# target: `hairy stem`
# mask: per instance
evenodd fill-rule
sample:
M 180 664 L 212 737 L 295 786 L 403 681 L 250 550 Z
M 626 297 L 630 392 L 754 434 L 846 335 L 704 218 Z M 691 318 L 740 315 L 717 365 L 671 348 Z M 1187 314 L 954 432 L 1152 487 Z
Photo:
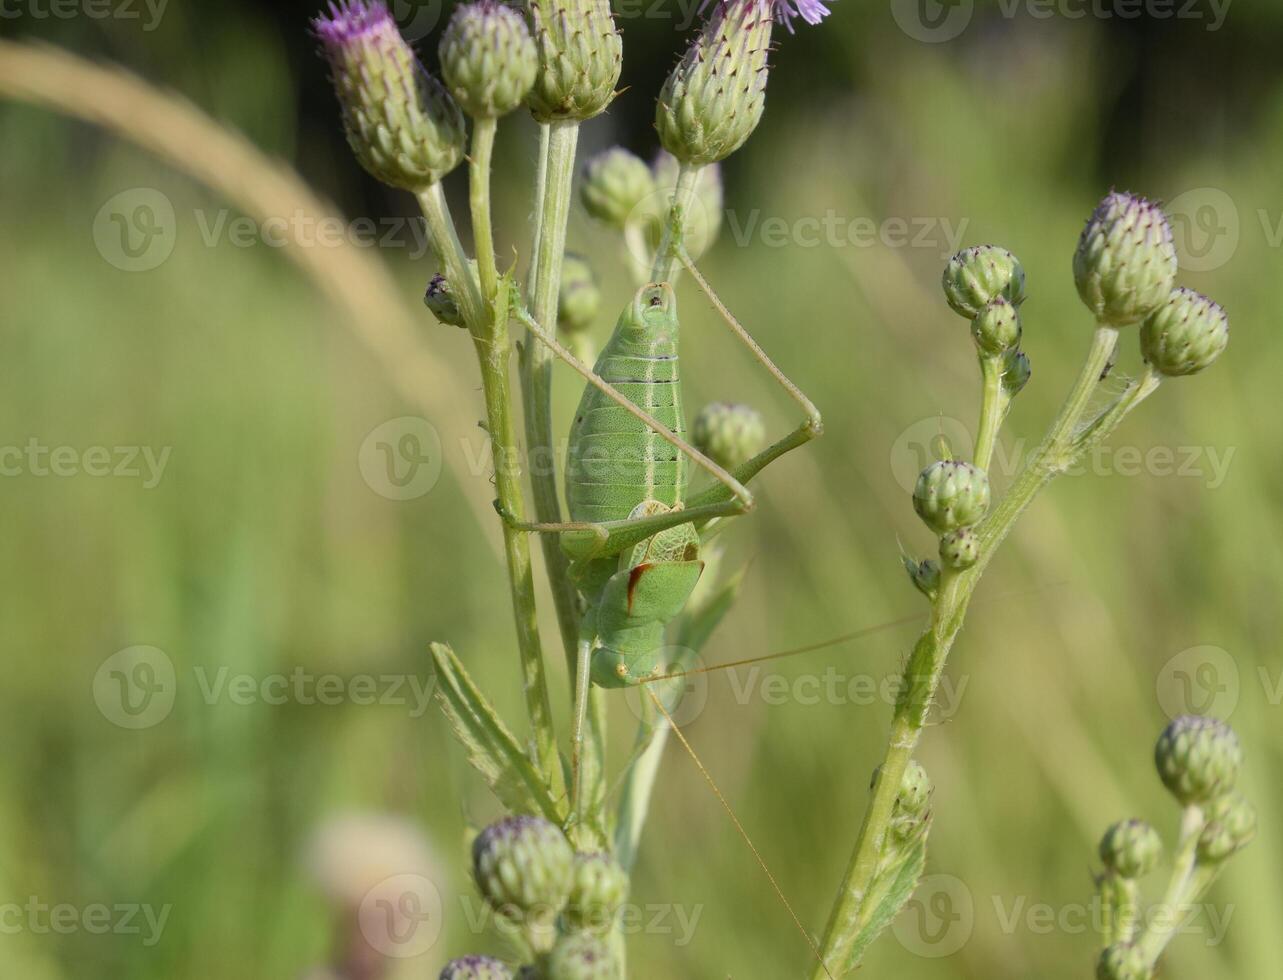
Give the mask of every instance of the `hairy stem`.
M 980 526 L 981 556 L 976 565 L 963 572 L 944 570 L 929 626 L 916 643 L 906 667 L 887 746 L 848 868 L 829 918 L 822 947 L 822 962 L 812 974 L 814 980 L 823 980 L 826 965 L 840 973 L 853 965 L 846 962 L 867 915 L 865 902 L 874 877 L 905 770 L 913 756 L 952 647 L 962 627 L 971 596 L 994 550 L 1038 493 L 1055 475 L 1068 468 L 1075 458 L 1074 433 L 1119 339 L 1115 329 L 1098 325 L 1086 362 L 1042 445 L 999 506 Z M 993 439 L 983 448 L 990 454 Z
M 470 205 L 481 293 L 487 303 L 493 303 L 498 287 L 498 276 L 492 231 L 490 182 L 492 157 L 497 125 L 496 119 L 477 119 L 474 124 L 471 156 L 469 164 L 470 188 Z
M 677 246 L 680 242 L 681 223 L 688 213 L 702 168 L 683 163 L 680 168 L 674 191 L 670 212 L 663 224 L 660 244 L 655 256 L 651 272 L 651 282 L 668 282 L 672 280 L 678 264 Z

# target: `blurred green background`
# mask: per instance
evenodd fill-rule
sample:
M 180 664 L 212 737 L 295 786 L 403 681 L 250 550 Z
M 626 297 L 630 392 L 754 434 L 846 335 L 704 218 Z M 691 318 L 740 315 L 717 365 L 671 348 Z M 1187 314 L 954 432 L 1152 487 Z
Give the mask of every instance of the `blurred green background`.
M 751 562 L 742 602 L 705 651 L 710 662 L 764 654 L 921 611 L 897 551 L 929 549 L 905 487 L 936 434 L 972 427 L 979 391 L 967 330 L 940 299 L 937 276 L 954 246 L 994 241 L 1014 249 L 1030 275 L 1025 344 L 1035 371 L 1005 434 L 1000 463 L 1032 448 L 1076 372 L 1091 326 L 1075 295 L 1068 264 L 1083 219 L 1111 185 L 1170 201 L 1187 284 L 1226 304 L 1235 331 L 1228 355 L 1204 376 L 1169 383 L 1121 431 L 1095 473 L 1060 481 L 1034 506 L 984 581 L 920 757 L 938 784 L 928 879 L 912 908 L 867 958 L 868 976 L 1088 978 L 1096 945 L 1087 916 L 1096 839 L 1110 821 L 1135 814 L 1174 835 L 1176 812 L 1151 770 L 1151 744 L 1170 713 L 1198 708 L 1229 718 L 1248 745 L 1247 791 L 1261 809 L 1262 837 L 1223 876 L 1193 934 L 1178 938 L 1162 974 L 1171 980 L 1226 980 L 1276 975 L 1281 853 L 1279 601 L 1283 414 L 1279 412 L 1283 124 L 1283 5 L 1105 4 L 838 3 L 828 23 L 779 37 L 767 115 L 754 140 L 726 166 L 728 215 L 704 266 L 726 300 L 825 412 L 826 438 L 771 469 L 760 482 L 762 505 L 727 536 L 734 563 Z M 312 879 L 336 872 L 308 847 L 319 825 L 350 811 L 399 814 L 418 825 L 445 870 L 445 936 L 420 958 L 394 963 L 398 976 L 433 977 L 449 954 L 502 947 L 463 916 L 465 826 L 496 813 L 432 707 L 420 712 L 407 677 L 426 684 L 428 641 L 449 640 L 514 725 L 523 731 L 513 634 L 491 520 L 471 346 L 423 313 L 420 336 L 453 409 L 427 420 L 442 437 L 445 471 L 430 492 L 398 501 L 360 460 L 378 426 L 423 411 L 402 396 L 318 288 L 255 233 L 236 243 L 233 206 L 117 136 L 7 101 L 0 104 L 0 446 L 4 447 L 3 691 L 0 726 L 0 975 L 26 979 L 297 977 L 331 957 L 337 915 Z M 897 673 L 914 631 L 909 627 L 708 682 L 706 707 L 686 729 L 808 925 L 819 931 L 848 855 L 891 710 L 870 688 Z M 386 223 L 411 214 L 412 201 L 370 183 L 346 151 L 302 3 L 111 7 L 105 19 L 32 1 L 7 5 L 0 31 L 121 63 L 182 94 L 298 170 L 347 214 Z M 690 761 L 670 746 L 633 890 L 639 907 L 676 907 L 629 939 L 635 977 L 801 976 L 807 949 Z M 584 152 L 618 142 L 650 155 L 652 99 L 680 43 L 681 9 L 630 5 L 624 17 L 627 89 L 611 113 L 585 127 Z M 764 409 L 775 432 L 795 424 L 790 408 L 688 285 L 683 291 L 686 403 L 741 399 Z M 133 273 L 93 229 L 118 193 L 155 190 L 174 206 L 172 255 Z M 499 249 L 525 251 L 534 127 L 521 117 L 500 133 Z M 177 697 L 160 720 L 106 710 L 121 649 L 158 649 Z M 614 240 L 575 211 L 570 244 L 595 256 L 612 311 L 630 292 Z M 413 309 L 433 268 L 406 234 L 376 251 Z M 334 705 L 291 694 L 267 704 L 262 684 L 297 674 L 346 678 Z M 93 905 L 169 908 L 154 943 L 144 917 L 99 935 L 80 914 Z M 618 764 L 636 723 L 622 694 L 610 700 Z M 63 929 L 27 908 L 34 902 L 79 910 Z M 579 385 L 559 372 L 559 425 L 566 424 Z M 398 9 L 416 35 L 449 10 Z M 553 688 L 564 720 L 564 665 L 552 655 Z M 99 448 L 134 475 L 100 476 Z M 205 689 L 240 674 L 252 679 L 240 694 Z M 358 677 L 393 703 L 359 704 Z M 1139 363 L 1129 336 L 1120 374 Z

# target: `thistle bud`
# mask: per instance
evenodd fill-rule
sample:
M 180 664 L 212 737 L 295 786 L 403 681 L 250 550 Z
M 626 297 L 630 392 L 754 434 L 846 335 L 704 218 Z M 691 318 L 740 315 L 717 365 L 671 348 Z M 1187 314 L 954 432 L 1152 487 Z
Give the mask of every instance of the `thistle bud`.
M 1127 879 L 1137 879 L 1150 873 L 1157 865 L 1162 853 L 1162 842 L 1156 830 L 1148 822 L 1132 819 L 1113 824 L 1103 837 L 1099 847 L 1099 855 L 1106 867 Z
M 742 465 L 760 452 L 765 442 L 765 425 L 759 412 L 744 404 L 710 403 L 700 411 L 692 427 L 692 442 L 697 449 L 724 468 L 730 470 Z
M 1172 290 L 1177 272 L 1177 257 L 1168 220 L 1156 204 L 1127 193 L 1110 192 L 1100 203 L 1086 224 L 1073 259 L 1074 277 L 1080 297 L 1100 323 L 1120 327 L 1141 321 L 1165 302 Z
M 990 487 L 987 474 L 971 464 L 953 460 L 936 461 L 925 469 L 918 479 L 913 496 L 914 507 L 920 518 L 936 533 L 943 535 L 960 528 L 976 524 L 987 512 L 990 500 Z
M 1016 347 L 1021 337 L 1022 327 L 1018 309 L 1005 297 L 1000 295 L 988 302 L 973 319 L 971 329 L 973 338 L 982 354 L 991 357 L 999 357 Z
M 437 80 L 427 74 L 402 36 L 382 0 L 345 0 L 313 22 L 330 67 L 349 143 L 362 166 L 377 179 L 391 186 L 417 192 L 439 181 L 462 161 L 466 137 L 464 119 L 457 105 Z
M 582 931 L 563 936 L 553 949 L 548 966 L 548 980 L 616 980 L 619 974 L 614 957 L 605 942 L 592 932 Z
M 563 260 L 558 312 L 558 327 L 569 334 L 577 333 L 588 329 L 596 319 L 601 307 L 601 294 L 593 269 L 585 257 L 568 252 Z
M 1202 832 L 1198 844 L 1198 858 L 1200 862 L 1211 864 L 1220 863 L 1248 845 L 1255 837 L 1257 829 L 1257 811 L 1241 794 L 1233 793 L 1218 801 L 1213 807 L 1212 818 Z
M 1179 286 L 1172 291 L 1167 301 L 1145 320 L 1141 329 L 1141 346 L 1144 359 L 1163 375 L 1170 376 L 1190 375 L 1202 371 L 1213 363 L 1227 347 L 1229 340 L 1229 324 L 1227 315 L 1220 305 L 1199 293 Z
M 917 838 L 928 825 L 930 816 L 929 808 L 933 788 L 925 769 L 915 760 L 910 760 L 901 781 L 901 786 L 894 805 L 890 826 L 890 830 L 897 843 L 905 844 Z
M 622 40 L 611 13 L 609 0 L 528 0 L 527 8 L 539 61 L 535 82 L 526 100 L 536 118 L 543 123 L 558 120 L 586 120 L 602 112 L 613 99 L 622 67 Z
M 1023 351 L 1017 348 L 1009 351 L 1004 360 L 1004 369 L 1001 382 L 1004 390 L 1008 397 L 1014 397 L 1023 390 L 1031 378 L 1032 370 L 1029 358 Z
M 978 537 L 970 527 L 961 527 L 941 537 L 939 544 L 939 553 L 942 566 L 959 571 L 972 567 L 978 560 L 980 553 L 980 546 Z
M 1098 960 L 1097 969 L 1097 980 L 1151 980 L 1152 970 L 1142 951 L 1131 943 L 1117 943 L 1105 949 Z
M 440 52 L 442 74 L 451 93 L 466 113 L 474 118 L 491 119 L 505 115 L 520 106 L 533 86 L 539 67 L 538 55 L 524 18 L 515 10 L 495 0 L 479 0 L 457 7 L 441 41 Z
M 663 147 L 684 164 L 700 166 L 721 161 L 743 145 L 756 128 L 764 110 L 768 68 L 768 53 L 773 22 L 771 5 L 755 0 L 718 0 L 714 10 L 665 83 L 657 104 L 656 125 Z
M 590 158 L 584 165 L 580 192 L 583 205 L 591 216 L 609 226 L 620 230 L 624 229 L 636 209 L 655 195 L 656 183 L 650 169 L 643 160 L 622 147 L 613 147 Z
M 976 318 L 987 305 L 998 297 L 1004 298 L 1015 308 L 1025 300 L 1025 275 L 1022 265 L 1009 250 L 995 245 L 981 245 L 967 248 L 954 255 L 949 261 L 943 274 L 942 283 L 947 302 L 956 313 L 970 320 Z
M 503 962 L 487 956 L 470 955 L 450 961 L 441 972 L 438 980 L 512 980 L 513 974 Z
M 447 278 L 441 274 L 435 274 L 429 283 L 424 296 L 424 303 L 440 323 L 461 327 L 465 325 L 463 317 Z
M 1155 749 L 1155 759 L 1158 772 L 1166 787 L 1184 805 L 1205 803 L 1231 790 L 1242 763 L 1242 749 L 1238 738 L 1231 728 L 1222 721 L 1200 716 L 1183 716 L 1171 722 L 1161 734 Z
M 475 840 L 473 846 L 473 867 L 475 880 L 483 897 L 499 913 L 511 919 L 543 926 L 550 925 L 568 900 L 573 874 L 574 852 L 560 829 L 545 819 L 528 816 L 516 816 L 507 818 L 485 829 Z
M 903 556 L 903 563 L 913 585 L 930 600 L 934 602 L 938 590 L 940 575 L 940 567 L 938 563 L 932 560 L 918 561 L 907 556 Z
M 575 855 L 573 880 L 569 900 L 563 916 L 574 929 L 602 929 L 612 923 L 627 897 L 629 889 L 629 879 L 622 867 L 609 855 L 604 853 L 581 853 Z

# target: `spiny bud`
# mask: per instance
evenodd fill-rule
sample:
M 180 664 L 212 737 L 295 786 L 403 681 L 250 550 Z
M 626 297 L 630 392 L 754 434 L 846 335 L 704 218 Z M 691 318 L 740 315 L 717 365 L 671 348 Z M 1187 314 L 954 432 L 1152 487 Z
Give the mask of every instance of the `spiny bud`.
M 703 408 L 697 416 L 692 427 L 692 441 L 697 449 L 726 469 L 733 469 L 748 461 L 760 452 L 765 442 L 765 426 L 761 415 L 754 409 L 743 404 L 711 403 Z
M 1152 973 L 1149 963 L 1141 950 L 1130 943 L 1117 943 L 1105 949 L 1098 960 L 1097 969 L 1097 980 L 1150 980 Z
M 331 69 L 333 82 L 341 107 L 348 141 L 362 166 L 377 179 L 395 187 L 417 192 L 439 181 L 462 161 L 466 137 L 464 119 L 457 105 L 437 80 L 427 74 L 402 36 L 382 0 L 343 0 L 313 22 Z
M 1111 192 L 1099 204 L 1085 226 L 1073 259 L 1074 277 L 1080 297 L 1100 323 L 1118 327 L 1140 322 L 1169 298 L 1177 272 L 1177 258 L 1167 217 L 1156 204 L 1128 193 Z
M 619 974 L 615 959 L 606 943 L 593 932 L 581 931 L 564 936 L 558 941 L 552 952 L 548 966 L 548 980 L 616 980 Z
M 542 122 L 558 120 L 585 120 L 597 115 L 613 100 L 622 65 L 622 40 L 611 13 L 609 0 L 528 0 L 527 7 L 531 31 L 539 56 L 539 70 L 527 101 L 535 118 Z
M 961 527 L 942 536 L 939 543 L 939 553 L 942 566 L 955 570 L 964 570 L 976 564 L 980 554 L 980 546 L 978 536 L 970 527 Z
M 622 867 L 610 855 L 603 853 L 581 853 L 575 855 L 573 881 L 569 900 L 563 916 L 574 929 L 603 929 L 612 923 L 627 897 L 629 889 L 629 879 Z
M 714 10 L 664 85 L 657 106 L 656 125 L 663 147 L 684 164 L 700 166 L 721 161 L 743 145 L 756 128 L 764 111 L 770 38 L 773 24 L 771 6 L 758 0 L 717 0 Z
M 439 980 L 512 980 L 513 974 L 503 962 L 487 956 L 471 955 L 450 961 L 441 972 Z
M 1002 377 L 1002 385 L 1004 390 L 1009 397 L 1013 397 L 1021 392 L 1029 382 L 1032 372 L 1030 360 L 1024 352 L 1018 348 L 1008 352 L 1004 360 L 1004 369 Z
M 1161 373 L 1168 376 L 1190 375 L 1202 371 L 1213 363 L 1227 347 L 1229 340 L 1229 321 L 1224 309 L 1218 304 L 1194 290 L 1178 287 L 1172 291 L 1167 301 L 1147 318 L 1141 327 L 1141 348 L 1145 360 Z
M 913 585 L 930 600 L 934 602 L 938 590 L 940 575 L 940 566 L 936 561 L 932 560 L 919 561 L 904 555 L 902 561 Z
M 546 819 L 528 816 L 513 816 L 485 828 L 472 844 L 474 877 L 482 895 L 497 912 L 517 921 L 533 918 L 536 924 L 545 925 L 551 922 L 566 904 L 572 880 L 574 852 L 560 829 Z
M 591 216 L 609 226 L 619 230 L 624 229 L 636 209 L 655 194 L 656 184 L 650 169 L 642 159 L 622 147 L 613 147 L 591 157 L 583 167 L 580 194 L 583 205 Z
M 934 462 L 919 475 L 913 496 L 914 507 L 920 518 L 936 533 L 943 535 L 959 528 L 976 524 L 987 512 L 990 500 L 990 487 L 987 473 L 968 463 L 952 460 Z
M 601 294 L 593 269 L 585 257 L 568 252 L 563 260 L 558 313 L 558 327 L 568 333 L 582 332 L 592 326 L 600 310 Z
M 444 324 L 456 326 L 464 326 L 464 320 L 447 278 L 441 274 L 436 274 L 430 281 L 425 292 L 424 303 L 438 321 Z
M 1162 854 L 1162 842 L 1156 830 L 1147 822 L 1135 819 L 1118 822 L 1110 827 L 1102 839 L 1099 848 L 1099 854 L 1106 867 L 1127 879 L 1135 879 L 1145 876 L 1155 868 Z
M 1202 832 L 1198 844 L 1198 860 L 1204 863 L 1215 864 L 1225 860 L 1245 847 L 1254 839 L 1257 829 L 1257 811 L 1240 793 L 1232 793 L 1213 804 L 1211 819 Z
M 973 338 L 982 354 L 992 357 L 1001 356 L 1017 346 L 1021 337 L 1022 327 L 1018 309 L 1006 297 L 999 295 L 992 300 L 973 318 L 971 328 Z
M 1022 265 L 1009 250 L 995 245 L 972 246 L 959 252 L 950 259 L 943 274 L 942 283 L 947 302 L 955 312 L 971 321 L 994 299 L 1002 297 L 1017 308 L 1025 299 L 1025 275 Z
M 538 54 L 522 14 L 496 0 L 478 0 L 457 8 L 441 40 L 440 53 L 442 74 L 451 93 L 467 114 L 475 118 L 492 119 L 505 115 L 520 106 L 533 86 L 539 66 Z
M 1182 803 L 1187 805 L 1205 803 L 1231 790 L 1242 763 L 1242 749 L 1238 738 L 1231 728 L 1222 721 L 1200 716 L 1182 716 L 1171 722 L 1161 734 L 1155 749 L 1155 759 L 1158 772 L 1167 789 Z

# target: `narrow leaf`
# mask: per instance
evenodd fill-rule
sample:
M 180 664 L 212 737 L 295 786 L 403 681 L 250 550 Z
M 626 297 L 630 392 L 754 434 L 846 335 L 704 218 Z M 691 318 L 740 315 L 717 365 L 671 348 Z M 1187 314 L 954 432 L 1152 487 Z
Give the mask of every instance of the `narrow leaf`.
M 841 967 L 840 976 L 850 972 L 859 966 L 866 950 L 891 923 L 912 896 L 922 875 L 926 857 L 926 841 L 924 837 L 908 850 L 901 861 L 888 867 L 875 879 L 860 915 L 861 927 L 847 960 Z

